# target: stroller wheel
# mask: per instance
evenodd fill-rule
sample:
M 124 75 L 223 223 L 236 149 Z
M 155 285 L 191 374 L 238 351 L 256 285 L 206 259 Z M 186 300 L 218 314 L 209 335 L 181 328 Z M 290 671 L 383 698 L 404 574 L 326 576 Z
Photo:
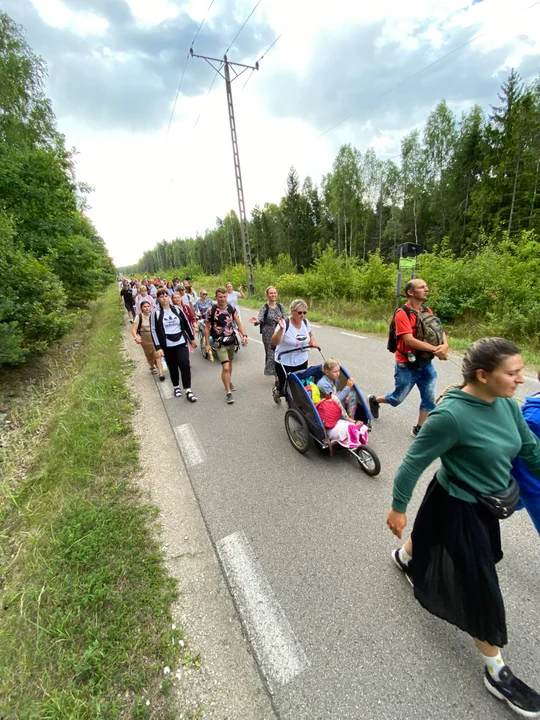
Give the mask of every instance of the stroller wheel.
M 309 448 L 311 438 L 306 421 L 302 415 L 297 411 L 293 409 L 288 409 L 285 415 L 285 425 L 288 437 L 291 443 L 296 450 L 302 454 L 305 454 Z
M 379 474 L 381 470 L 381 464 L 377 454 L 367 445 L 361 445 L 355 452 L 357 459 L 362 470 L 369 476 L 375 476 Z

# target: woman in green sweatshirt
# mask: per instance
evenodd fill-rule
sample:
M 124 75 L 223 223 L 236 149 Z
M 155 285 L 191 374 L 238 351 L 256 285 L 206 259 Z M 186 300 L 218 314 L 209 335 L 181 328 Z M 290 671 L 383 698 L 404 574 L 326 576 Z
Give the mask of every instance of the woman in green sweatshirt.
M 406 510 L 419 476 L 439 457 L 442 464 L 429 486 L 415 520 L 411 536 L 393 555 L 396 565 L 405 572 L 414 589 L 415 596 L 425 609 L 455 625 L 472 636 L 485 662 L 484 682 L 488 690 L 524 717 L 540 717 L 540 695 L 513 675 L 502 659 L 499 649 L 507 643 L 505 612 L 495 565 L 502 557 L 499 521 L 479 504 L 476 497 L 451 481 L 455 477 L 478 494 L 489 495 L 503 491 L 509 486 L 512 460 L 519 457 L 536 476 L 540 478 L 540 442 L 528 427 L 513 396 L 519 384 L 523 383 L 521 351 L 512 343 L 500 338 L 485 338 L 474 343 L 466 352 L 462 368 L 464 383 L 446 392 L 441 403 L 429 416 L 417 438 L 405 456 L 395 478 L 392 505 L 387 518 L 389 529 L 400 539 L 407 523 Z

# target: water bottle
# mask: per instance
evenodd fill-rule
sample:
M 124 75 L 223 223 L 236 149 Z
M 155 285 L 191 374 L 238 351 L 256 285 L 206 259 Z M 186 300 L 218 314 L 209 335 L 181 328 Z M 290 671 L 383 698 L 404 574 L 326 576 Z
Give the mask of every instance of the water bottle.
M 167 365 L 165 359 L 166 358 L 162 358 L 162 367 L 163 371 L 167 370 Z
M 409 363 L 413 363 L 416 361 L 416 357 L 413 351 L 411 350 L 410 349 L 407 353 L 407 359 Z
M 214 357 L 212 348 L 211 347 L 210 352 L 208 355 L 208 359 L 210 362 L 214 362 Z

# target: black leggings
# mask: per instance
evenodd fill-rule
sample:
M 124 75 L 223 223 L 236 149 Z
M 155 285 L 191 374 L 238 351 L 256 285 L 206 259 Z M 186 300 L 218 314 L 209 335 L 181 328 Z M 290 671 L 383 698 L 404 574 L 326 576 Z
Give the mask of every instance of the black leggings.
M 298 372 L 307 369 L 308 365 L 307 360 L 304 363 L 298 366 L 291 366 L 283 365 L 277 361 L 275 364 L 276 372 L 278 379 L 277 387 L 282 394 L 286 378 L 286 374 L 293 372 Z
M 170 377 L 172 383 L 174 387 L 179 387 L 179 376 L 181 372 L 182 384 L 184 389 L 191 387 L 191 372 L 189 356 L 189 351 L 187 343 L 171 347 L 163 347 L 166 362 L 169 369 Z

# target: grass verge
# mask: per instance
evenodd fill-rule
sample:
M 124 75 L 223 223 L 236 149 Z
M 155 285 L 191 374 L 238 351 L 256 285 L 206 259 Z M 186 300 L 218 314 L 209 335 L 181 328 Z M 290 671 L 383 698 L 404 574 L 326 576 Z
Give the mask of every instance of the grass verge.
M 169 718 L 175 715 L 171 676 L 164 671 L 180 662 L 190 664 L 194 654 L 186 649 L 183 634 L 172 625 L 171 606 L 177 594 L 174 582 L 167 574 L 156 535 L 155 509 L 143 502 L 133 479 L 138 469 L 138 448 L 130 420 L 134 401 L 126 385 L 131 369 L 121 350 L 122 312 L 118 306 L 116 288 L 112 288 L 96 303 L 89 325 L 73 359 L 73 370 L 50 400 L 46 430 L 42 425 L 34 444 L 31 463 L 18 483 L 9 482 L 6 473 L 17 457 L 5 452 L 0 498 L 2 517 L 2 616 L 0 620 L 0 718 L 12 719 Z

